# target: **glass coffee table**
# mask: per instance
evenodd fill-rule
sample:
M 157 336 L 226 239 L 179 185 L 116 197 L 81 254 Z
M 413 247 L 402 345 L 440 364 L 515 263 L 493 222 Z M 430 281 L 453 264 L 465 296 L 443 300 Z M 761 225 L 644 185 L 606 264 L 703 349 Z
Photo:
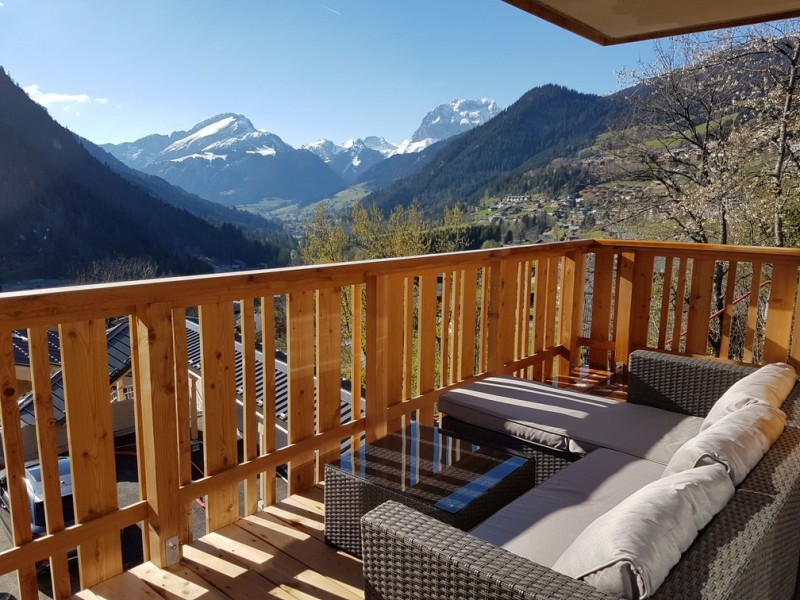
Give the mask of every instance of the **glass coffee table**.
M 516 456 L 474 443 L 438 429 L 413 422 L 405 428 L 353 451 L 346 451 L 339 460 L 325 466 L 324 502 L 325 506 L 325 538 L 327 542 L 357 556 L 361 556 L 360 519 L 366 512 L 388 500 L 395 500 L 463 530 L 470 529 L 536 484 L 536 459 Z

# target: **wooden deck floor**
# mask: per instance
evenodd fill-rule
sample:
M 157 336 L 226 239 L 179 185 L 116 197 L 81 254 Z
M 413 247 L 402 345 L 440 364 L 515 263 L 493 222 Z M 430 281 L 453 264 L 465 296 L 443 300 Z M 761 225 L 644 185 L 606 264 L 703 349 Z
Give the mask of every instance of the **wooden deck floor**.
M 289 497 L 276 505 L 227 527 L 205 536 L 184 548 L 184 558 L 180 564 L 167 570 L 160 569 L 151 563 L 146 563 L 74 596 L 86 600 L 131 600 L 141 598 L 195 600 L 242 600 L 270 598 L 331 600 L 340 598 L 364 599 L 361 561 L 323 543 L 323 490 L 318 485 L 307 492 Z M 626 387 L 620 380 L 606 372 L 583 368 L 554 381 L 554 385 L 624 400 Z
M 151 563 L 146 563 L 74 596 L 86 600 L 106 599 L 123 600 L 140 598 L 198 600 L 240 600 L 272 598 L 287 599 L 364 599 L 361 561 L 325 544 L 323 540 L 323 492 L 319 486 L 305 493 L 295 495 L 265 510 L 206 536 L 183 548 L 185 557 L 180 564 L 167 570 L 159 569 Z

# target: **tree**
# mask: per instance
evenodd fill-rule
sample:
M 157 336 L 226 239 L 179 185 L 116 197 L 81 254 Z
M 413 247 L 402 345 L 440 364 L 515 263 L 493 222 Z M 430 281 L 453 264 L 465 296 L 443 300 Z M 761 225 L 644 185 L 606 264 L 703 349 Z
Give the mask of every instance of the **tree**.
M 77 274 L 75 278 L 76 283 L 83 284 L 100 283 L 122 281 L 133 281 L 156 278 L 158 274 L 158 265 L 154 260 L 148 257 L 117 257 L 97 260 L 93 261 L 86 270 Z

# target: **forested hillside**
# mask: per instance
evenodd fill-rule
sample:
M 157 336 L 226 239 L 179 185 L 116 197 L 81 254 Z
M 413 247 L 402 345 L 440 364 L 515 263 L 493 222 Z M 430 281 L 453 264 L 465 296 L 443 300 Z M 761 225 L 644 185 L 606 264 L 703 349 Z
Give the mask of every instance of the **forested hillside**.
M 612 120 L 619 118 L 625 112 L 625 105 L 620 99 L 579 93 L 558 85 L 546 85 L 529 91 L 511 106 L 486 124 L 459 136 L 440 152 L 418 173 L 373 193 L 364 200 L 366 204 L 375 203 L 386 211 L 397 205 L 406 205 L 416 198 L 427 212 L 435 213 L 457 202 L 473 205 L 483 196 L 494 181 L 509 174 L 523 165 L 527 168 L 545 166 L 554 158 L 571 155 L 593 142 L 598 134 L 604 131 Z
M 158 264 L 160 272 L 185 273 L 207 272 L 212 269 L 209 259 L 220 262 L 238 261 L 253 266 L 260 264 L 278 265 L 287 262 L 286 251 L 276 245 L 247 240 L 238 228 L 229 224 L 217 226 L 153 197 L 151 193 L 124 179 L 93 158 L 69 131 L 57 124 L 42 107 L 36 104 L 0 68 L 0 218 L 3 224 L 3 234 L 0 238 L 0 276 L 5 280 L 36 277 L 68 278 L 99 258 L 126 256 L 148 257 Z

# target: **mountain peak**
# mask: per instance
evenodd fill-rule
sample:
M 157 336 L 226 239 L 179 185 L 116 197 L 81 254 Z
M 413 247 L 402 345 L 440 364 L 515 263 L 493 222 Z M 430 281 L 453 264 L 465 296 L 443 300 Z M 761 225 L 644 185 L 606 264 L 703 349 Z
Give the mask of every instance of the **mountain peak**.
M 483 124 L 501 111 L 494 100 L 487 98 L 482 98 L 477 100 L 465 99 L 455 99 L 449 103 L 440 105 L 431 111 L 424 117 L 420 126 L 412 136 L 410 142 L 404 144 L 406 152 L 419 150 L 437 141 L 446 139 Z

